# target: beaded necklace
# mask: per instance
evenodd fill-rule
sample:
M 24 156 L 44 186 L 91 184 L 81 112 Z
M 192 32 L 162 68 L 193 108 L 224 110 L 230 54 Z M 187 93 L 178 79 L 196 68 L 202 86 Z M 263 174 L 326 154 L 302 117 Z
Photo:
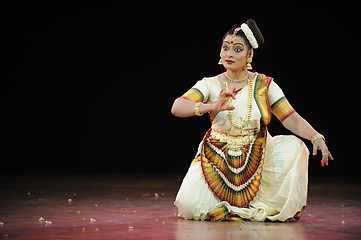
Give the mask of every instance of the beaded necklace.
M 227 73 L 226 71 L 225 74 L 225 75 L 229 82 L 234 83 L 240 83 L 244 81 L 249 78 L 249 74 L 248 72 L 242 77 L 244 78 L 238 79 L 234 79 L 230 78 L 228 74 Z
M 231 110 L 228 111 L 228 114 L 229 120 L 232 126 L 239 129 L 242 129 L 247 126 L 248 123 L 251 117 L 252 107 L 252 97 L 253 87 L 252 80 L 249 76 L 248 78 L 248 100 L 246 118 L 242 125 L 239 125 L 235 122 L 234 117 Z M 228 84 L 226 80 L 224 83 L 226 92 L 229 92 Z M 232 101 L 232 100 L 231 96 L 228 100 L 229 105 L 231 105 Z M 226 76 L 228 77 L 227 74 Z M 247 75 L 248 77 L 248 74 Z

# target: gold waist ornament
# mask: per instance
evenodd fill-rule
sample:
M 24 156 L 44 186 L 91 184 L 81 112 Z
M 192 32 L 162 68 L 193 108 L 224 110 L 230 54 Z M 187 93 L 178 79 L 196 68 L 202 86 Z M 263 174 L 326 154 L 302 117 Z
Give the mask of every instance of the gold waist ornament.
M 227 143 L 228 148 L 235 151 L 238 151 L 249 143 L 254 140 L 255 136 L 254 134 L 245 135 L 241 135 L 237 136 L 231 135 L 228 134 L 215 131 L 212 131 L 211 133 L 211 137 L 214 139 L 218 140 L 218 141 Z

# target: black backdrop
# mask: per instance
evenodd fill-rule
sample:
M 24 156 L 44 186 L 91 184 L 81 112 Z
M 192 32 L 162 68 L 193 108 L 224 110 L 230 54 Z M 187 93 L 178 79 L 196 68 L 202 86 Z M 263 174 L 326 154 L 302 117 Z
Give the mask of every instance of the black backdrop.
M 312 6 L 299 4 L 273 5 L 260 7 L 252 6 L 233 6 L 221 4 L 212 10 L 197 10 L 192 7 L 151 5 L 107 5 L 59 4 L 50 1 L 45 3 L 29 3 L 4 7 L 1 22 L 2 55 L 3 63 L 1 135 L 3 140 L 1 158 L 1 172 L 38 172 L 42 173 L 61 172 L 104 172 L 127 173 L 135 172 L 184 173 L 188 167 L 204 132 L 210 126 L 207 117 L 182 119 L 173 117 L 170 112 L 171 102 L 199 79 L 220 73 L 224 68 L 218 64 L 221 38 L 227 29 L 239 25 L 248 18 L 255 19 L 265 38 L 265 45 L 256 51 L 253 64 L 254 70 L 273 76 L 297 111 L 327 138 L 328 146 L 336 159 L 329 168 L 320 168 L 320 155 L 310 157 L 310 175 L 358 175 L 356 166 L 360 159 L 358 152 L 357 102 L 360 93 L 356 86 L 360 82 L 359 65 L 360 46 L 358 17 L 353 13 L 356 7 L 349 4 Z M 271 135 L 288 133 L 274 118 L 270 126 Z

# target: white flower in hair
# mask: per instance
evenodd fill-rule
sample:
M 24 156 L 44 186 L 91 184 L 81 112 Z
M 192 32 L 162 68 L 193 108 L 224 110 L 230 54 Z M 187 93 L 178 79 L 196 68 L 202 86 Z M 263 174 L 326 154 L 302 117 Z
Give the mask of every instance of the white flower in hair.
M 243 31 L 246 36 L 252 47 L 252 48 L 256 49 L 258 48 L 258 44 L 257 40 L 254 35 L 250 28 L 249 27 L 246 23 L 243 23 L 241 26 L 242 31 Z

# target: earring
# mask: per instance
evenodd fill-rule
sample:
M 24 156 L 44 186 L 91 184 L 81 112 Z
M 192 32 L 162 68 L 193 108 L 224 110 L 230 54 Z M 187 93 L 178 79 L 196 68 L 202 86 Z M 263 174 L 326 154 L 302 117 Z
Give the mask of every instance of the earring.
M 223 65 L 222 60 L 221 58 L 218 63 L 219 65 Z
M 252 59 L 253 58 L 247 58 L 246 62 L 247 62 L 246 68 L 249 70 L 253 69 L 251 65 Z

